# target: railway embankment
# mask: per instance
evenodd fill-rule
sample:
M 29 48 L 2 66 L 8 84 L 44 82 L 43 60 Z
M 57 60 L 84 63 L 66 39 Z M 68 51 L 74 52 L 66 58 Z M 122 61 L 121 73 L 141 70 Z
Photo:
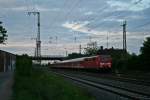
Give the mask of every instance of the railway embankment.
M 19 59 L 17 59 L 15 76 L 14 80 L 13 93 L 13 100 L 93 100 L 95 99 L 83 90 L 68 82 L 63 79 L 63 77 L 58 76 L 52 73 L 36 68 L 32 68 L 32 62 L 26 57 L 19 57 Z
M 134 80 L 134 84 L 131 80 L 132 79 L 122 78 L 127 81 L 123 81 L 121 78 L 116 80 L 116 79 L 113 78 L 113 79 L 105 77 L 101 77 L 101 75 L 96 75 L 95 73 L 88 75 L 90 74 L 83 72 L 85 73 L 79 72 L 67 71 L 53 70 L 56 74 L 61 75 L 67 78 L 72 80 L 83 84 L 91 87 L 93 88 L 89 90 L 91 90 L 95 88 L 99 89 L 97 90 L 95 89 L 94 93 L 98 95 L 95 95 L 95 97 L 99 98 L 96 100 L 99 100 L 102 96 L 107 94 L 108 95 L 104 97 L 104 100 L 109 99 L 106 97 L 110 97 L 109 100 L 116 100 L 116 98 L 120 100 L 138 100 L 149 100 L 150 98 L 150 89 L 149 85 L 145 85 L 144 83 L 139 83 L 139 80 Z M 99 91 L 101 91 L 104 90 L 103 92 L 99 93 Z M 106 93 L 106 91 L 110 93 L 111 94 Z M 100 98 L 99 96 L 100 94 Z

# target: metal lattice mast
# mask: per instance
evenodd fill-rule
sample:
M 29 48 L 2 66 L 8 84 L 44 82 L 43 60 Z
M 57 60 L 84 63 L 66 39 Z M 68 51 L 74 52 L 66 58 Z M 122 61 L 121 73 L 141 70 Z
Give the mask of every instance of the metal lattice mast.
M 128 22 L 124 21 L 122 27 L 123 25 L 123 50 L 127 51 L 126 36 L 126 27 L 127 23 Z
M 37 15 L 37 20 L 38 22 L 37 23 L 38 29 L 36 41 L 36 45 L 35 56 L 37 57 L 41 57 L 41 46 L 40 33 L 40 12 L 28 12 L 29 15 L 34 14 L 32 15 Z

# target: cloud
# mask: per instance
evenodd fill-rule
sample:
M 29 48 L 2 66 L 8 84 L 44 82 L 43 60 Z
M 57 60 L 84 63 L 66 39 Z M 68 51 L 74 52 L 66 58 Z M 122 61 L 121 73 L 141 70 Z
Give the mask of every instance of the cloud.
M 89 22 L 80 22 L 81 23 L 71 22 L 71 23 L 70 22 L 67 22 L 62 25 L 63 27 L 73 30 L 73 31 L 79 31 L 79 32 L 83 32 L 83 33 L 94 33 L 90 31 L 88 28 L 84 27 L 85 25 L 87 25 Z M 95 32 L 94 32 L 95 33 Z M 97 33 L 97 32 L 96 33 Z
M 128 1 L 124 2 L 126 1 L 118 1 L 114 0 L 110 0 L 106 2 L 108 3 L 106 4 L 110 5 L 111 8 L 113 8 L 118 11 L 123 11 L 121 10 L 128 11 L 141 11 L 150 7 L 150 0 L 137 0 L 139 1 L 135 0 L 131 0 L 130 2 Z
M 6 8 L 11 6 L 15 4 L 16 2 L 16 0 L 0 0 L 0 8 L 6 7 L 4 8 Z
M 38 5 L 36 5 L 35 8 L 37 11 L 45 12 L 46 11 L 54 11 L 55 12 L 60 11 L 60 8 L 51 8 L 45 7 Z M 31 6 L 30 9 L 32 6 L 31 4 Z
M 32 3 L 34 2 L 23 0 L 24 1 L 16 0 L 0 0 L 0 6 L 1 10 L 5 10 L 16 11 L 22 11 L 33 10 L 42 11 L 40 12 L 49 11 L 60 11 L 60 8 L 58 8 L 52 7 L 54 8 L 47 7 L 43 5 L 42 6 L 37 4 Z
M 84 15 L 93 15 L 93 12 L 91 11 L 87 12 L 85 12 Z
M 34 10 L 32 11 L 36 10 L 34 11 L 46 12 L 51 11 L 51 12 L 55 11 L 53 12 L 60 11 L 60 9 L 58 8 L 48 8 L 40 6 L 35 6 L 37 7 L 33 8 L 32 5 L 30 7 L 24 6 L 15 7 L 9 8 L 5 8 L 3 9 L 14 11 L 27 11 Z
M 104 30 L 99 31 L 97 30 L 93 30 L 85 26 L 90 22 L 85 22 L 87 21 L 78 23 L 74 22 L 71 23 L 67 22 L 62 25 L 62 26 L 66 28 L 70 29 L 74 31 L 77 31 L 83 33 L 87 33 L 89 35 L 105 35 L 109 32 L 107 31 L 102 31 Z M 113 33 L 116 34 L 122 34 L 119 32 L 117 33 Z
M 67 22 L 62 25 L 63 27 L 70 28 L 71 29 L 76 30 L 83 27 L 89 23 L 90 22 L 87 21 L 83 22 Z
M 122 18 L 118 19 L 120 18 L 106 18 L 101 21 L 114 22 L 112 21 L 117 22 L 123 22 L 123 19 Z
M 18 7 L 8 8 L 8 9 L 15 11 L 26 11 L 27 9 L 27 7 L 23 6 Z

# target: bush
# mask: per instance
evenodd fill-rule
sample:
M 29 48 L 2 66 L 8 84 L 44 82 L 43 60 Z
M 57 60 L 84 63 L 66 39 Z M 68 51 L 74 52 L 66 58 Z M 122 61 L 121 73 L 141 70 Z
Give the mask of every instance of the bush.
M 15 69 L 16 73 L 17 74 L 20 76 L 20 75 L 23 76 L 30 76 L 32 69 L 32 60 L 26 55 L 22 55 L 24 56 L 17 56 L 16 63 L 16 71 Z
M 39 68 L 33 69 L 32 66 L 32 61 L 27 57 L 29 56 L 18 56 L 17 59 L 17 63 L 15 76 L 15 80 L 13 88 L 13 100 L 93 100 L 93 98 L 80 89 L 73 85 L 67 82 L 61 77 L 51 73 L 50 72 L 42 71 L 42 69 L 37 69 Z

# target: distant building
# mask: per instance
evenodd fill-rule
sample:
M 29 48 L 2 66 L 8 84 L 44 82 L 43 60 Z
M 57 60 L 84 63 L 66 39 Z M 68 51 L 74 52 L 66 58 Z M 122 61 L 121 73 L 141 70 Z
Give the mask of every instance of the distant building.
M 106 48 L 104 49 L 102 45 L 98 51 L 99 52 L 97 53 L 102 55 L 104 54 L 113 55 L 111 54 L 115 55 L 127 53 L 122 49 L 115 49 L 117 48 L 114 49 L 113 47 L 108 49 Z
M 15 69 L 16 59 L 16 55 L 10 53 L 5 51 L 0 50 L 0 72 L 6 72 L 13 71 Z

